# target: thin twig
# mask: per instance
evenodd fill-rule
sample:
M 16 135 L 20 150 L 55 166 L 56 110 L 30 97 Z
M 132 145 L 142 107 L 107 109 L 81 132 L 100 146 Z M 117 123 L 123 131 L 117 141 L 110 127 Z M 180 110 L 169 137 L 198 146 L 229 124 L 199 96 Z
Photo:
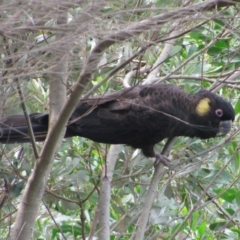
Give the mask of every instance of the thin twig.
M 21 104 L 25 118 L 29 133 L 30 140 L 32 145 L 35 158 L 36 160 L 39 157 L 36 145 L 34 134 L 32 127 L 31 121 L 29 115 L 27 111 L 27 106 L 26 108 L 25 100 L 21 87 L 20 83 L 18 78 L 16 76 L 15 80 L 17 84 L 17 88 L 20 99 L 21 100 Z

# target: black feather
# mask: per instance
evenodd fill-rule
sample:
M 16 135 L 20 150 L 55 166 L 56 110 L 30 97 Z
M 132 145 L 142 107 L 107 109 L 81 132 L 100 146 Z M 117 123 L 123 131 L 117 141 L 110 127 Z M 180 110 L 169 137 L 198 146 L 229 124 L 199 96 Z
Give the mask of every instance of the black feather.
M 82 99 L 75 109 L 69 120 L 65 137 L 80 136 L 85 137 L 97 142 L 113 144 L 124 144 L 129 145 L 135 148 L 140 148 L 146 156 L 154 157 L 155 155 L 153 148 L 155 144 L 166 138 L 181 136 L 197 137 L 203 139 L 215 137 L 218 135 L 224 135 L 231 130 L 231 123 L 234 119 L 234 111 L 232 105 L 222 98 L 206 90 L 202 90 L 194 94 L 189 94 L 177 86 L 171 85 L 156 84 L 154 85 L 146 85 L 136 86 L 106 95 L 87 99 Z M 4 143 L 25 142 L 29 142 L 28 129 L 23 115 L 13 115 L 1 120 L 0 126 L 1 133 L 0 142 Z M 48 128 L 48 114 L 37 113 L 29 115 L 30 117 L 36 141 L 44 141 Z M 196 110 L 199 102 L 203 99 L 209 99 L 206 106 L 210 108 L 204 115 L 200 115 Z

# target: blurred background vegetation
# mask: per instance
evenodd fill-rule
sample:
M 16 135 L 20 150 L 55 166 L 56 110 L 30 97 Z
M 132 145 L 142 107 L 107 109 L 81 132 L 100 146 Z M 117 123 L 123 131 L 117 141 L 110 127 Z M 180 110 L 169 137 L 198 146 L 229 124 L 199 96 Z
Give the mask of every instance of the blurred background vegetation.
M 0 117 L 23 112 L 17 85 L 19 80 L 28 112 L 48 112 L 49 80 L 63 50 L 68 52 L 67 65 L 67 89 L 70 97 L 71 88 L 78 79 L 91 51 L 100 40 L 120 31 L 126 31 L 142 21 L 151 21 L 156 16 L 175 11 L 175 15 L 162 20 L 162 24 L 145 28 L 137 34 L 132 34 L 126 41 L 119 41 L 105 50 L 98 65 L 98 69 L 92 74 L 90 83 L 86 86 L 85 93 L 104 80 L 103 84 L 91 95 L 98 95 L 122 89 L 124 78 L 129 86 L 145 82 L 160 82 L 178 85 L 192 93 L 204 88 L 213 90 L 231 102 L 235 109 L 236 119 L 233 129 L 226 139 L 220 138 L 207 140 L 191 139 L 184 137 L 178 138 L 170 151 L 171 167 L 164 169 L 163 177 L 159 181 L 158 192 L 150 213 L 144 239 L 169 239 L 177 231 L 176 239 L 240 239 L 240 184 L 239 124 L 240 102 L 239 98 L 240 80 L 240 30 L 239 5 L 225 4 L 189 14 L 184 9 L 189 9 L 202 2 L 197 0 L 187 1 L 142 0 L 100 1 L 102 6 L 94 8 L 95 1 L 24 1 L 3 0 L 0 4 L 0 35 L 1 67 L 0 90 Z M 108 145 L 96 143 L 80 137 L 75 137 L 63 141 L 55 156 L 38 216 L 34 226 L 34 239 L 88 239 L 89 234 L 96 240 L 98 231 L 97 210 L 99 196 L 100 178 L 109 148 Z M 154 170 L 151 159 L 146 159 L 139 151 L 121 145 L 112 181 L 110 212 L 111 239 L 134 239 L 138 216 L 147 197 L 146 195 Z M 8 239 L 28 177 L 36 163 L 31 144 L 0 145 L 0 239 Z M 170 44 L 169 53 L 155 66 L 167 44 Z M 67 14 L 67 22 L 59 24 L 57 20 L 61 14 Z M 158 74 L 153 78 L 148 77 L 154 68 L 158 68 Z M 160 142 L 156 148 L 160 152 L 166 142 Z M 44 143 L 37 143 L 39 153 Z M 60 41 L 55 34 L 64 34 Z M 132 75 L 126 80 L 127 73 Z M 144 67 L 148 70 L 140 72 Z M 126 61 L 134 55 L 133 59 Z

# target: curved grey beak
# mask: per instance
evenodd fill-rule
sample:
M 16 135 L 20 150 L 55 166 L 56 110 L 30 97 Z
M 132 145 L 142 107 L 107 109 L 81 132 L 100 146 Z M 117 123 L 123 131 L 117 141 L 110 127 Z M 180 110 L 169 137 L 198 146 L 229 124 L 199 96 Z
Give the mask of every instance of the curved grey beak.
M 219 126 L 219 130 L 218 131 L 217 136 L 224 136 L 231 130 L 232 126 L 232 120 L 227 120 L 229 121 L 224 121 L 220 122 Z

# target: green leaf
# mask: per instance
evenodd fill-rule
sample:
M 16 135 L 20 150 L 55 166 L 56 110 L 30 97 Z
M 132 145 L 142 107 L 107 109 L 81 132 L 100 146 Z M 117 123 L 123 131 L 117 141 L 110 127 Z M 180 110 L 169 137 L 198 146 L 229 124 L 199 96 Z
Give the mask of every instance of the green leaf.
M 236 197 L 236 193 L 238 193 L 233 189 L 228 189 L 228 190 L 224 192 L 224 193 L 220 195 L 220 199 L 221 198 L 228 202 L 232 202 Z M 222 191 L 222 188 L 221 190 L 217 190 L 216 192 L 218 193 Z
M 227 228 L 231 226 L 233 224 L 230 224 L 229 220 L 228 222 L 222 221 L 224 222 L 217 222 L 209 225 L 209 228 L 214 231 L 217 231 L 222 230 L 223 227 Z
M 236 202 L 238 205 L 239 207 L 240 205 L 240 192 L 239 190 L 236 194 Z
M 234 109 L 236 114 L 240 113 L 240 100 L 239 98 L 236 104 Z

